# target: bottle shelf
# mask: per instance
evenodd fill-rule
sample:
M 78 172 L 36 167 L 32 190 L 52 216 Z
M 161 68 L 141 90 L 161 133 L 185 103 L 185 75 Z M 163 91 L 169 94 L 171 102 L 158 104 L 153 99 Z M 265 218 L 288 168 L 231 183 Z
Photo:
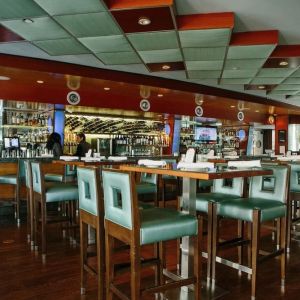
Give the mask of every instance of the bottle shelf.
M 42 126 L 30 125 L 32 126 L 26 125 L 0 125 L 0 128 L 17 128 L 32 129 L 46 129 L 50 127 L 51 128 L 54 126 Z

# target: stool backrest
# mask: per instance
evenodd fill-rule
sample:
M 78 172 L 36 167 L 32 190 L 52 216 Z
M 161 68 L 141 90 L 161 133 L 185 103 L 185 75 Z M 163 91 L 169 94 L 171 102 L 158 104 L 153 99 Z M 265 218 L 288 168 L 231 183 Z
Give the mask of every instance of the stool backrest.
M 230 194 L 230 195 L 242 197 L 243 195 L 243 187 L 244 179 L 240 177 L 236 178 L 233 178 L 232 181 L 229 182 L 232 184 L 226 184 L 227 180 L 225 179 L 215 179 L 213 182 L 213 192 L 218 193 L 220 193 L 228 195 Z
M 69 177 L 73 177 L 75 178 L 77 174 L 77 168 L 76 166 L 67 164 L 64 169 L 64 174 L 65 178 Z
M 27 188 L 32 188 L 32 175 L 31 164 L 30 160 L 24 160 L 25 179 L 25 184 Z
M 290 163 L 291 170 L 290 181 L 290 191 L 297 192 L 299 192 L 300 194 L 300 163 Z
M 265 168 L 273 171 L 273 175 L 268 175 L 251 177 L 249 191 L 249 198 L 259 198 L 267 200 L 274 200 L 282 202 L 286 202 L 289 182 L 290 168 L 291 167 L 279 165 L 277 166 L 268 166 Z M 265 186 L 265 180 L 272 182 L 272 186 Z
M 100 189 L 100 174 L 98 168 L 90 168 L 78 167 L 77 170 L 78 189 L 79 197 L 79 208 L 95 216 L 99 216 L 99 207 L 102 206 L 101 204 L 103 201 Z M 103 207 L 102 210 L 103 212 Z
M 37 193 L 38 193 L 42 194 L 43 190 L 43 180 L 41 164 L 40 162 L 33 162 L 31 163 L 32 177 L 33 191 Z
M 134 214 L 134 210 L 137 206 L 137 198 L 135 188 L 135 184 L 133 176 L 128 172 L 117 170 L 104 170 L 102 173 L 104 198 L 105 219 L 122 226 L 130 230 L 134 228 L 134 222 L 139 222 L 138 221 L 138 213 Z M 135 224 L 139 226 L 139 224 L 135 223 Z
M 157 174 L 143 173 L 141 173 L 141 177 L 140 181 L 144 183 L 158 184 L 157 183 Z
M 23 182 L 26 181 L 25 163 L 26 160 L 21 158 L 20 158 L 18 160 L 18 178 L 19 182 Z

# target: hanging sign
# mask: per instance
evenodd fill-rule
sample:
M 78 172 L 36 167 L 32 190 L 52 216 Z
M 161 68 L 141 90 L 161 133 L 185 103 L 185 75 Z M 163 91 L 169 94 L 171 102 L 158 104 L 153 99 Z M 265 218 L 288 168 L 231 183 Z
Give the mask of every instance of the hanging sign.
M 243 121 L 244 119 L 244 113 L 241 111 L 239 111 L 237 115 L 237 117 L 239 121 Z
M 195 112 L 196 116 L 197 116 L 201 117 L 203 114 L 203 108 L 200 106 L 196 106 L 195 108 Z
M 151 107 L 149 100 L 145 99 L 142 99 L 140 102 L 140 106 L 141 110 L 145 111 L 149 111 L 150 109 L 150 105 Z
M 75 105 L 79 104 L 80 100 L 80 96 L 78 92 L 72 91 L 68 93 L 67 96 L 67 100 L 69 104 L 74 105 Z

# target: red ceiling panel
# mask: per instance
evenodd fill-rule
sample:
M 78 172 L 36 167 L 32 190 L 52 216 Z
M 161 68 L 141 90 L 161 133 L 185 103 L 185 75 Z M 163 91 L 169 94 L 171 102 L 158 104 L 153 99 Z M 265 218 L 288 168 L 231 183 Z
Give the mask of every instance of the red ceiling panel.
M 300 57 L 300 45 L 280 45 L 276 47 L 276 48 L 273 52 L 270 57 L 275 58 L 292 57 Z
M 128 10 L 122 10 L 112 11 L 112 13 L 115 18 L 125 33 L 142 32 L 155 31 L 170 30 L 174 30 L 175 26 L 174 25 L 170 7 L 158 7 L 156 8 L 151 8 Z M 141 17 L 146 17 L 151 20 L 151 24 L 144 26 L 139 24 L 138 22 Z
M 245 32 L 233 33 L 231 39 L 230 46 L 238 46 L 257 45 L 278 44 L 279 40 L 279 31 L 277 30 L 270 30 L 266 31 L 261 31 Z
M 279 58 L 269 58 L 265 63 L 263 67 L 264 68 L 296 68 L 300 66 L 300 57 L 283 57 Z
M 5 28 L 4 26 L 0 25 L 0 43 L 13 42 L 19 41 L 23 41 L 24 39 L 18 35 L 11 31 Z

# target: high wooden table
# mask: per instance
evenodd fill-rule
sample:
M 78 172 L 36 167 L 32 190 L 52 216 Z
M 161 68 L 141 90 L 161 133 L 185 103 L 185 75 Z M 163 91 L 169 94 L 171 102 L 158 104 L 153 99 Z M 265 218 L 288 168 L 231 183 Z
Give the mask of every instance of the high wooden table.
M 123 160 L 112 160 L 104 159 L 106 160 L 97 161 L 93 161 L 73 160 L 53 160 L 52 162 L 55 164 L 68 165 L 79 166 L 99 166 L 127 164 L 135 164 L 136 162 L 137 161 L 133 159 Z
M 223 166 L 211 169 L 205 169 L 191 170 L 184 169 L 178 170 L 176 164 L 170 164 L 165 167 L 151 167 L 132 165 L 121 165 L 119 169 L 134 172 L 148 173 L 164 175 L 171 175 L 184 178 L 183 179 L 182 210 L 188 212 L 189 214 L 196 215 L 196 184 L 197 180 L 205 180 L 222 179 L 240 177 L 247 177 L 268 175 L 272 175 L 272 171 L 260 168 L 242 169 L 232 169 L 223 167 Z M 188 237 L 184 237 L 182 240 L 181 251 L 181 276 L 186 278 L 193 275 L 193 268 L 194 246 L 192 240 Z M 210 299 L 217 298 L 224 294 L 224 290 L 217 287 L 213 292 L 203 289 L 202 299 Z M 193 299 L 189 292 L 188 294 L 186 289 L 181 288 L 179 299 Z

